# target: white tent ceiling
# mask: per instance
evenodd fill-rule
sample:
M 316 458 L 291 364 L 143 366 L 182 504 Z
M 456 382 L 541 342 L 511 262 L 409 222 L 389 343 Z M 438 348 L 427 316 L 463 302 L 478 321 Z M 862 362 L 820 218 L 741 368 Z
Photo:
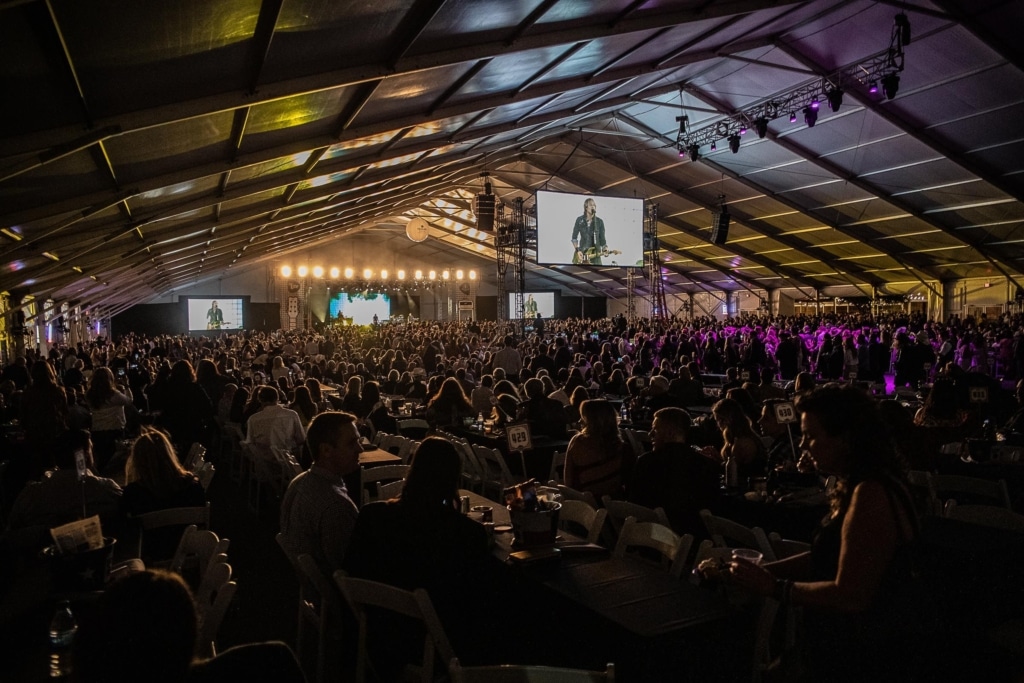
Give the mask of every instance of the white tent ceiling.
M 1024 22 L 1024 3 L 1002 1 L 870 2 L 866 1 L 396 0 L 320 2 L 313 0 L 0 0 L 0 210 L 0 292 L 83 305 L 105 315 L 204 280 L 362 233 L 380 235 L 383 245 L 429 259 L 438 247 L 494 262 L 493 236 L 476 232 L 471 207 L 486 170 L 505 205 L 542 189 L 646 198 L 657 205 L 666 288 L 669 293 L 790 288 L 805 295 L 940 292 L 942 282 L 987 276 L 1021 281 L 1024 227 L 1024 58 L 1016 32 Z M 528 287 L 621 294 L 626 272 L 615 268 L 548 267 L 529 265 Z M 912 29 L 895 98 L 868 92 L 869 81 L 889 72 L 894 16 L 905 11 Z M 846 92 L 838 112 L 822 104 L 816 126 L 805 125 L 800 108 L 834 84 Z M 709 243 L 711 214 L 723 195 L 733 219 L 726 245 Z M 751 129 L 733 154 L 724 136 L 768 110 L 772 117 L 762 140 Z M 416 215 L 433 223 L 431 239 L 417 246 L 402 237 L 405 223 Z M 697 162 L 677 152 L 694 140 L 701 143 Z M 689 117 L 682 138 L 676 118 Z

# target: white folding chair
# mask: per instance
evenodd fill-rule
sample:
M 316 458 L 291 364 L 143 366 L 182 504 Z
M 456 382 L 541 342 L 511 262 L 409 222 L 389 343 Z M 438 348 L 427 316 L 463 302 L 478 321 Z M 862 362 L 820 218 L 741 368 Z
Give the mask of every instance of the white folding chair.
M 594 508 L 598 508 L 595 496 L 589 491 L 579 491 L 563 484 L 558 484 L 557 488 L 564 500 L 574 500 L 581 501 Z
M 225 559 L 230 543 L 229 539 L 221 539 L 215 532 L 208 530 L 200 530 L 194 524 L 187 527 L 167 568 L 174 573 L 183 574 L 187 571 L 194 572 L 197 577 L 202 577 L 213 562 Z
M 995 505 L 1010 510 L 1012 507 L 1005 479 L 993 480 L 967 476 L 935 474 L 931 474 L 930 479 L 933 493 L 938 500 L 944 502 L 950 498 L 955 498 L 959 501 L 965 499 L 961 494 L 967 494 L 968 500 L 983 499 L 985 504 Z
M 706 529 L 715 545 L 719 547 L 744 547 L 760 551 L 765 562 L 776 561 L 775 553 L 764 531 L 759 527 L 749 528 L 726 518 L 716 516 L 706 509 L 700 511 L 700 515 Z
M 317 652 L 316 681 L 320 683 L 338 678 L 333 675 L 330 655 L 337 652 L 342 636 L 341 624 L 344 611 L 344 601 L 337 586 L 325 577 L 313 558 L 307 554 L 300 554 L 297 559 L 300 583 L 307 582 L 307 590 L 313 594 L 307 596 L 307 609 L 313 614 L 317 638 Z
M 435 662 L 450 662 L 454 655 L 449 641 L 428 594 L 422 589 L 408 591 L 378 582 L 348 577 L 339 570 L 333 577 L 357 619 L 359 631 L 355 683 L 364 683 L 367 679 L 367 669 L 370 665 L 366 643 L 369 638 L 386 638 L 387 634 L 380 633 L 370 634 L 367 619 L 367 607 L 386 610 L 421 622 L 425 631 L 422 658 L 418 666 L 412 665 L 408 668 L 409 678 L 414 678 L 426 683 L 434 681 Z
M 607 512 L 604 508 L 596 510 L 585 502 L 573 500 L 563 500 L 559 512 L 559 524 L 561 528 L 572 531 L 565 523 L 570 523 L 578 525 L 585 531 L 585 537 L 588 543 L 597 543 L 604 525 Z
M 416 440 L 421 440 L 429 434 L 430 430 L 430 424 L 424 419 L 417 418 L 397 420 L 398 431 L 400 435 Z
M 402 480 L 409 474 L 410 465 L 384 465 L 373 467 L 366 467 L 361 469 L 361 500 L 363 505 L 378 500 L 376 496 L 378 483 Z
M 555 485 L 564 484 L 564 470 L 566 455 L 565 451 L 553 452 L 548 478 L 548 482 L 555 482 Z
M 462 465 L 461 480 L 464 487 L 465 488 L 482 494 L 483 484 L 483 480 L 482 471 L 476 455 L 468 442 L 464 439 L 450 435 L 445 436 L 455 447 L 460 457 Z
M 639 522 L 648 522 L 657 523 L 667 527 L 671 526 L 664 509 L 660 507 L 652 509 L 638 504 L 619 500 L 614 500 L 608 495 L 603 495 L 602 500 L 603 509 L 607 510 L 607 518 L 609 522 L 605 530 L 605 538 L 607 547 L 614 547 L 626 518 L 632 516 Z
M 614 664 L 608 663 L 604 671 L 596 671 L 529 665 L 498 665 L 467 667 L 462 667 L 457 658 L 452 658 L 449 667 L 449 675 L 452 683 L 609 683 L 614 681 Z
M 166 566 L 175 555 L 171 550 L 171 536 L 174 527 L 180 528 L 182 535 L 191 524 L 200 529 L 207 529 L 210 524 L 210 503 L 203 506 L 196 506 L 169 508 L 139 515 L 137 519 L 140 527 L 138 556 L 144 558 L 147 564 L 153 566 Z M 153 547 L 154 543 L 161 548 L 157 551 L 160 556 L 153 556 Z M 150 547 L 147 548 L 147 535 L 151 537 Z M 178 548 L 176 543 L 173 547 Z
M 958 505 L 955 499 L 949 499 L 946 504 L 944 509 L 946 517 L 972 523 L 1018 533 L 1024 533 L 1024 516 L 1011 510 L 1002 507 L 985 505 Z
M 643 547 L 655 550 L 663 556 L 663 564 L 667 565 L 671 574 L 680 578 L 685 568 L 694 537 L 690 534 L 678 535 L 667 526 L 650 522 L 637 522 L 633 517 L 628 517 L 623 525 L 613 552 L 613 557 L 623 557 L 630 548 Z
M 811 547 L 809 543 L 784 538 L 776 532 L 769 532 L 768 539 L 773 549 L 776 559 L 780 560 L 810 551 Z
M 376 482 L 376 493 L 371 500 L 375 501 L 385 501 L 400 497 L 405 484 L 405 480 L 398 480 L 385 483 Z
M 199 620 L 199 635 L 197 639 L 197 655 L 204 657 L 212 657 L 216 655 L 216 639 L 220 626 L 229 607 L 237 586 L 231 579 L 231 566 L 225 562 L 220 562 L 211 565 L 204 576 L 196 593 L 195 598 Z
M 489 490 L 494 492 L 493 500 L 503 500 L 503 490 L 514 484 L 515 480 L 511 473 L 505 460 L 500 451 L 473 443 L 472 449 L 481 468 L 482 484 L 482 493 L 486 494 Z

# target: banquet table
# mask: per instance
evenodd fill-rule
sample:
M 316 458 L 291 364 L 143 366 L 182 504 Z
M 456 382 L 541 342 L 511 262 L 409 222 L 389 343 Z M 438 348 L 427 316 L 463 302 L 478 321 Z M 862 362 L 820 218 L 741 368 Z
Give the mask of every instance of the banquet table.
M 497 449 L 501 452 L 512 472 L 517 475 L 523 475 L 524 479 L 533 478 L 546 483 L 550 472 L 551 460 L 555 452 L 565 452 L 571 438 L 551 438 L 539 435 L 532 435 L 532 449 L 523 453 L 509 451 L 508 442 L 504 431 L 488 434 L 476 429 L 462 428 L 452 428 L 451 430 L 456 436 L 466 439 L 469 443 Z
M 732 678 L 734 665 L 743 673 L 750 660 L 726 662 L 725 652 L 750 651 L 753 619 L 750 612 L 734 605 L 717 589 L 694 585 L 687 578 L 677 579 L 660 566 L 628 557 L 614 558 L 609 551 L 583 545 L 581 539 L 562 531 L 554 547 L 560 549 L 557 558 L 520 564 L 508 558 L 512 550 L 512 533 L 495 533 L 494 558 L 503 565 L 510 595 L 523 597 L 537 618 L 536 633 L 524 636 L 523 648 L 529 648 L 532 663 L 597 668 L 614 661 L 618 681 L 679 680 L 726 680 Z M 508 524 L 508 510 L 503 506 L 467 490 L 459 493 L 470 497 L 470 505 L 491 505 L 496 526 Z

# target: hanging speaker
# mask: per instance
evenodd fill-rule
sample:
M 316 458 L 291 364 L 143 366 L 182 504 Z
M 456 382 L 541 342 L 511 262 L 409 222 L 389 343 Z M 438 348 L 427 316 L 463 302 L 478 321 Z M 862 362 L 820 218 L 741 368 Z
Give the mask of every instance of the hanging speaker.
M 714 244 L 721 245 L 726 243 L 727 239 L 730 220 L 730 214 L 724 209 L 720 212 L 713 213 L 713 217 L 710 241 Z
M 477 230 L 487 232 L 492 232 L 494 228 L 496 198 L 494 194 L 487 194 L 480 194 L 476 196 L 476 203 L 475 210 L 477 222 Z

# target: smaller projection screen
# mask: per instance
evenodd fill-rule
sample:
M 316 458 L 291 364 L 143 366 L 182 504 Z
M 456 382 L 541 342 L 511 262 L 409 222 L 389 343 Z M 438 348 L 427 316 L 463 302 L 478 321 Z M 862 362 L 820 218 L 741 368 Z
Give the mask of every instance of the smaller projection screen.
M 226 296 L 222 297 L 190 297 L 186 298 L 187 308 L 188 329 L 190 332 L 201 331 L 237 330 L 244 329 L 244 311 L 247 297 L 237 297 Z
M 538 312 L 545 319 L 554 317 L 555 311 L 555 307 L 554 292 L 525 292 L 523 296 L 525 312 L 524 316 L 527 320 L 535 318 Z M 514 318 L 519 314 L 516 309 L 515 294 L 509 292 L 508 309 L 510 317 Z
M 384 293 L 362 292 L 355 292 L 349 293 L 341 292 L 330 300 L 330 315 L 332 319 L 343 319 L 357 325 L 371 325 L 375 314 L 379 322 L 383 322 L 389 319 L 391 314 L 391 303 L 390 296 Z
M 536 197 L 537 229 L 537 263 L 557 265 L 584 265 L 634 267 L 643 267 L 643 246 L 644 200 L 638 199 L 538 191 Z

